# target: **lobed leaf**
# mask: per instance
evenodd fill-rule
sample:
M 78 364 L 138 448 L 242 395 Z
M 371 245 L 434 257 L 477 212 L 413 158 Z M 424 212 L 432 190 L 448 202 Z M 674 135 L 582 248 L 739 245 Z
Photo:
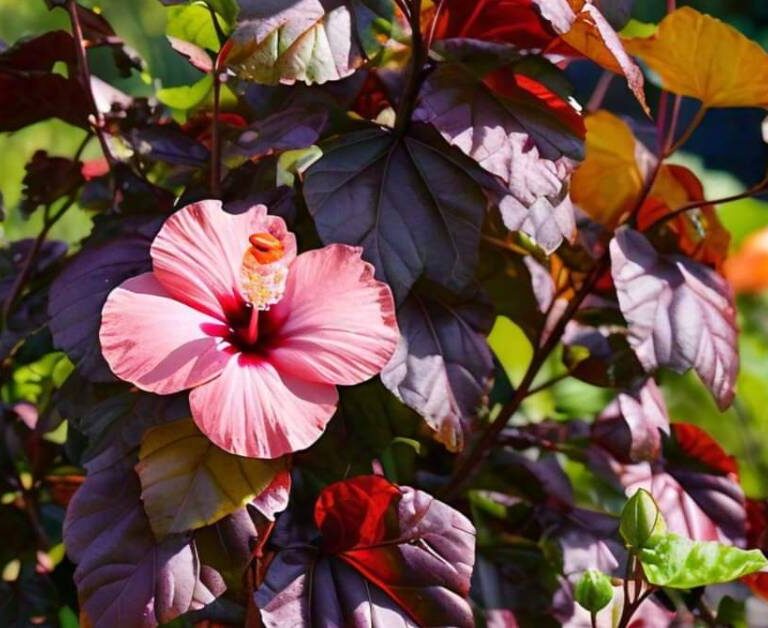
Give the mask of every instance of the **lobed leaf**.
M 463 290 L 472 282 L 477 261 L 481 227 L 488 203 L 481 187 L 498 189 L 494 181 L 461 153 L 456 154 L 418 128 L 401 138 L 381 128 L 350 133 L 323 147 L 324 156 L 306 172 L 303 195 L 321 238 L 325 243 L 338 242 L 362 246 L 364 258 L 376 267 L 376 277 L 390 284 L 398 303 L 402 303 L 414 283 L 423 276 L 456 292 Z
M 317 531 L 302 529 L 282 517 L 273 539 L 278 551 L 254 597 L 265 626 L 346 624 L 360 627 L 389 626 L 445 625 L 462 627 L 475 625 L 467 598 L 474 555 L 474 528 L 464 516 L 427 494 L 408 487 L 396 487 L 379 476 L 361 476 L 327 486 L 319 496 L 315 509 Z

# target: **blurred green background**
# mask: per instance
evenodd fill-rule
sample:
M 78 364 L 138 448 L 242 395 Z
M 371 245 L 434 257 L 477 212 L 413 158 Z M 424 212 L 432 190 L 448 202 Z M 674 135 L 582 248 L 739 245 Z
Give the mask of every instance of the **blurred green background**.
M 760 296 L 740 299 L 742 371 L 738 383 L 738 398 L 735 406 L 725 413 L 718 412 L 709 395 L 693 375 L 681 376 L 663 373 L 662 381 L 673 419 L 699 424 L 710 432 L 741 464 L 745 490 L 753 497 L 768 497 L 768 299 Z M 95 51 L 91 57 L 93 73 L 132 95 L 152 95 L 158 88 L 192 83 L 200 76 L 172 50 L 164 37 L 167 9 L 157 0 L 101 0 L 82 4 L 101 10 L 119 34 L 146 61 L 146 72 L 126 80 L 116 74 L 106 52 Z M 0 242 L 37 234 L 40 216 L 25 221 L 17 211 L 25 165 L 35 150 L 43 149 L 55 154 L 72 155 L 85 133 L 58 121 L 47 121 L 11 134 L 0 134 L 0 187 L 7 219 L 0 224 Z M 59 9 L 49 12 L 43 0 L 0 0 L 0 41 L 9 46 L 21 37 L 34 35 L 56 28 L 69 29 L 66 13 Z M 570 380 L 536 396 L 527 409 L 536 418 L 586 416 L 605 403 L 604 392 Z M 682 3 L 722 18 L 768 49 L 768 0 L 698 0 Z M 736 248 L 747 235 L 768 224 L 768 202 L 750 199 L 724 206 L 720 211 L 722 220 L 733 234 L 733 243 Z M 701 158 L 691 153 L 675 158 L 693 169 L 702 177 L 709 199 L 744 190 L 744 183 L 729 173 L 706 169 Z M 85 211 L 71 211 L 53 230 L 52 236 L 65 240 L 73 246 L 90 231 L 90 218 Z M 498 351 L 510 357 L 504 365 L 513 370 L 526 364 L 513 364 L 525 360 L 524 338 L 509 330 L 497 329 L 494 340 Z M 640 21 L 657 22 L 665 12 L 666 0 L 636 0 L 634 17 Z M 97 144 L 91 144 L 85 158 L 99 156 Z

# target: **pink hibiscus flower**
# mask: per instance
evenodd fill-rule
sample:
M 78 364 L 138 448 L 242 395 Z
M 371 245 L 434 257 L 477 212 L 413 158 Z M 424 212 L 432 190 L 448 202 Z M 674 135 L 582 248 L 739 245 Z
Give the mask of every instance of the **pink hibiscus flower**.
M 190 406 L 195 423 L 219 447 L 235 454 L 269 459 L 308 447 L 318 439 L 337 407 L 337 385 L 351 385 L 367 380 L 379 372 L 393 354 L 399 336 L 390 287 L 374 279 L 373 267 L 361 259 L 361 249 L 338 244 L 296 255 L 296 241 L 281 218 L 269 215 L 261 204 L 238 216 L 224 212 L 219 201 L 202 201 L 179 210 L 166 221 L 150 247 L 154 271 L 129 279 L 110 293 L 102 312 L 100 339 L 103 353 L 114 374 L 147 391 L 166 395 L 190 388 Z

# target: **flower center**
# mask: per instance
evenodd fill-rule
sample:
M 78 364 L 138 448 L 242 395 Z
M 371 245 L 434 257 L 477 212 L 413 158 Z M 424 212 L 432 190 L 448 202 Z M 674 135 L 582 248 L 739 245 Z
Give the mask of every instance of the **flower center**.
M 250 246 L 244 254 L 240 272 L 240 282 L 243 295 L 246 301 L 256 310 L 267 310 L 281 299 L 284 293 L 288 270 L 284 259 L 285 255 L 285 249 L 283 243 L 276 237 L 267 231 L 249 235 Z

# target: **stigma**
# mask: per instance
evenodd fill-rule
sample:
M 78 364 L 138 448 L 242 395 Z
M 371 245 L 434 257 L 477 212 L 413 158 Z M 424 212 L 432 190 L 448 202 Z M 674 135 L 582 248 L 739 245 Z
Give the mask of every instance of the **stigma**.
M 282 242 L 272 234 L 267 232 L 259 232 L 249 236 L 249 246 L 243 257 L 240 273 L 241 290 L 246 301 L 256 310 L 267 310 L 281 299 L 285 291 L 285 287 L 288 271 L 285 255 L 285 248 Z

